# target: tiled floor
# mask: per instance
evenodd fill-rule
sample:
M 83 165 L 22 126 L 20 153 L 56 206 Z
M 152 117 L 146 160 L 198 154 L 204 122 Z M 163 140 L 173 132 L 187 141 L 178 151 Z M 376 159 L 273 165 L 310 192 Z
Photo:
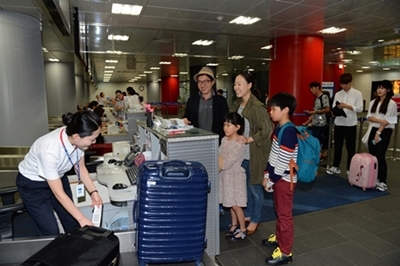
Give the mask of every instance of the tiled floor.
M 400 161 L 388 160 L 388 191 L 390 195 L 324 210 L 294 217 L 295 231 L 294 247 L 292 251 L 293 255 L 293 266 L 298 265 L 302 266 L 309 265 L 332 265 L 345 266 L 349 265 L 368 266 L 400 265 Z M 261 245 L 261 240 L 275 231 L 275 220 L 260 225 L 258 231 L 244 240 L 234 243 L 230 242 L 221 231 L 221 251 L 216 261 L 221 265 L 226 266 L 248 266 L 266 265 L 264 260 L 272 253 L 273 249 Z M 342 158 L 341 170 L 344 178 L 346 171 L 344 162 L 346 158 Z M 387 155 L 391 156 L 394 152 L 388 151 Z M 320 172 L 326 171 L 321 167 Z M 363 147 L 362 151 L 367 150 Z

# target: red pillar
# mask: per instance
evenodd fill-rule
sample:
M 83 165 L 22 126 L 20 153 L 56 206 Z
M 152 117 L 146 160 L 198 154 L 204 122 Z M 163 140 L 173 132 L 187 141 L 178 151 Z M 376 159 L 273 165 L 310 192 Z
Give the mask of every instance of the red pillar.
M 176 102 L 179 95 L 179 78 L 177 77 L 173 77 L 167 76 L 165 77 L 161 77 L 161 101 L 165 103 Z M 172 115 L 176 115 L 177 113 L 178 108 L 177 106 L 165 105 L 162 109 L 162 114 L 168 116 L 172 114 Z
M 312 110 L 315 97 L 311 94 L 308 86 L 311 81 L 322 82 L 323 66 L 323 55 L 324 45 L 322 36 L 298 35 L 292 36 L 283 36 L 272 40 L 271 58 L 272 58 L 269 70 L 269 95 L 271 97 L 278 92 L 286 92 L 291 94 L 297 99 L 297 107 L 292 118 L 293 122 L 298 125 L 307 120 L 307 116 L 304 115 L 304 110 Z

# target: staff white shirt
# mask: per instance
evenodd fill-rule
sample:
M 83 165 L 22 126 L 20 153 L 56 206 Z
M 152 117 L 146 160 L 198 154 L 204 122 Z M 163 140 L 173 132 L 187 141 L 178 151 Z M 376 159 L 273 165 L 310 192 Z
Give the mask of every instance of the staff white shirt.
M 65 130 L 66 126 L 63 126 L 44 135 L 35 141 L 30 148 L 23 161 L 21 161 L 18 167 L 20 173 L 32 181 L 39 181 L 54 180 L 62 177 L 68 171 L 73 167 L 65 151 L 60 138 L 60 133 L 62 130 L 61 136 L 67 151 L 74 165 L 84 156 L 84 151 L 70 144 Z
M 335 106 L 336 102 L 345 103 L 352 106 L 353 110 L 348 109 L 343 107 L 344 112 L 346 113 L 347 117 L 341 116 L 335 118 L 334 124 L 338 126 L 353 126 L 357 125 L 357 113 L 362 112 L 363 108 L 363 100 L 361 92 L 357 90 L 352 87 L 348 92 L 344 91 L 343 89 L 337 92 L 334 97 L 333 105 Z
M 397 124 L 397 105 L 395 101 L 391 100 L 389 101 L 386 114 L 379 113 L 379 108 L 380 110 L 381 103 L 378 103 L 375 113 L 371 113 L 371 110 L 373 105 L 376 100 L 377 99 L 375 99 L 370 102 L 369 109 L 367 114 L 367 118 L 372 116 L 373 117 L 384 120 L 388 121 L 390 124 L 389 124 L 384 128 L 390 128 L 394 129 L 395 124 Z M 372 122 L 371 121 L 368 123 L 372 124 L 372 127 L 379 128 L 381 124 L 380 123 Z

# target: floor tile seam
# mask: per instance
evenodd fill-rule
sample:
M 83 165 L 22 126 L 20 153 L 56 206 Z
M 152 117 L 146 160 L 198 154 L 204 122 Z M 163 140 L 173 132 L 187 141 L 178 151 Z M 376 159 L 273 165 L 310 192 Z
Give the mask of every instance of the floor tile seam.
M 327 250 L 334 253 L 338 256 L 339 256 L 346 261 L 350 263 L 352 263 L 352 262 L 348 260 L 344 257 L 340 255 L 341 254 L 331 248 L 337 246 L 346 242 L 350 242 L 350 240 L 330 246 L 325 247 L 320 249 L 315 249 L 311 251 L 302 253 L 300 255 L 298 254 L 293 253 L 293 256 L 299 257 L 312 255 L 312 254 L 316 252 L 320 252 L 326 250 Z
M 387 245 L 390 246 L 394 247 L 398 251 L 400 251 L 400 246 L 394 244 L 390 242 L 385 239 L 380 237 L 375 234 L 372 234 L 378 238 Z M 388 255 L 390 253 L 386 254 L 380 256 L 380 253 L 376 253 L 374 249 L 371 249 L 370 252 L 371 252 L 376 255 L 376 256 L 381 257 Z M 364 245 L 360 244 L 358 244 L 359 246 L 364 247 Z M 353 241 L 355 240 L 349 239 L 351 241 L 357 243 L 357 242 Z M 368 247 L 365 248 L 368 249 Z M 383 244 L 382 242 L 381 244 Z
M 236 256 L 233 256 L 231 252 L 235 250 L 231 250 L 229 251 L 228 252 L 229 256 L 233 259 L 232 260 L 236 262 L 236 264 L 241 266 L 243 265 L 240 265 L 238 260 L 234 257 Z M 265 253 L 259 246 L 255 245 L 255 248 L 259 248 L 258 249 L 261 253 L 265 255 L 266 258 L 268 256 L 273 252 Z M 248 249 L 251 246 L 247 246 Z M 226 265 L 228 266 L 229 266 L 231 265 Z M 224 266 L 225 266 L 225 265 L 221 265 Z M 245 246 L 244 248 L 246 248 Z

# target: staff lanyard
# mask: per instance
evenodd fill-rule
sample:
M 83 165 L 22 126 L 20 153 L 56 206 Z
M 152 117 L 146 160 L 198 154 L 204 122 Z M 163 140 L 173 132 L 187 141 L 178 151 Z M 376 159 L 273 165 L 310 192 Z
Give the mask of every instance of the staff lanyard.
M 60 139 L 65 152 L 70 162 L 74 168 L 75 172 L 77 175 L 79 183 L 81 183 L 80 176 L 80 171 L 79 162 L 78 151 L 76 151 L 76 156 L 77 160 L 75 164 L 73 163 L 71 158 L 67 150 L 62 138 L 62 134 L 64 130 L 63 128 L 60 132 Z M 77 149 L 76 146 L 74 152 Z

